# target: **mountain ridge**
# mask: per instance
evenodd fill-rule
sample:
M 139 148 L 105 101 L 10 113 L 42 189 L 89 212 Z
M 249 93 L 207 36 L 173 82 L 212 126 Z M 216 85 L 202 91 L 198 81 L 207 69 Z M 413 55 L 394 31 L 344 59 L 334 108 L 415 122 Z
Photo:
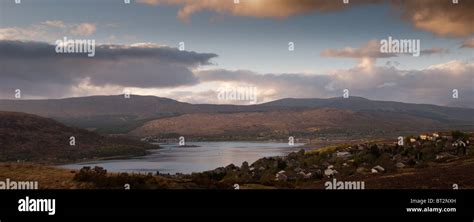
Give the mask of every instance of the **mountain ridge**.
M 389 113 L 393 115 L 399 114 L 413 117 L 426 118 L 452 126 L 465 125 L 470 126 L 474 125 L 474 109 L 442 106 L 427 104 L 418 104 L 389 101 L 370 100 L 362 97 L 353 96 L 348 98 L 336 97 L 324 99 L 320 98 L 286 98 L 260 104 L 248 105 L 204 104 L 193 104 L 162 97 L 132 95 L 128 100 L 122 95 L 112 95 L 108 96 L 100 96 L 78 97 L 47 100 L 0 100 L 0 110 L 30 113 L 54 119 L 71 126 L 75 126 L 106 133 L 127 133 L 143 125 L 147 122 L 155 120 L 175 117 L 188 114 L 210 113 L 214 114 L 225 113 L 241 113 L 287 111 L 301 111 L 319 108 L 331 108 L 361 112 Z

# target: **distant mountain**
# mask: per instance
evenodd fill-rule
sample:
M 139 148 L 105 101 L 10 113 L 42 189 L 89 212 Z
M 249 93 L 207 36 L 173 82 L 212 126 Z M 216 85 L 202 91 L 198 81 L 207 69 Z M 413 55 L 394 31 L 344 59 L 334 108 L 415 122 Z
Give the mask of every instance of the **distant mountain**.
M 31 113 L 47 117 L 64 118 L 71 118 L 93 116 L 133 116 L 137 118 L 154 118 L 162 116 L 190 113 L 215 112 L 231 112 L 254 111 L 263 111 L 269 108 L 254 106 L 224 105 L 200 104 L 193 104 L 181 102 L 166 98 L 151 96 L 141 96 L 133 95 L 128 100 L 122 95 L 115 95 L 113 96 L 100 96 L 80 97 L 60 99 L 32 100 L 0 100 L 0 110 L 5 111 L 15 111 Z
M 31 113 L 47 117 L 64 118 L 72 118 L 90 116 L 97 116 L 106 115 L 110 116 L 121 115 L 129 115 L 141 118 L 153 117 L 159 114 L 170 113 L 177 113 L 192 110 L 193 105 L 179 102 L 174 100 L 159 97 L 145 96 L 133 96 L 129 99 L 126 99 L 122 96 L 92 96 L 90 97 L 83 97 L 60 99 L 38 100 L 0 100 L 0 109 L 4 111 L 19 111 Z
M 469 98 L 465 99 L 456 99 L 449 103 L 445 104 L 446 106 L 455 107 L 466 108 L 470 108 L 474 109 L 474 98 Z
M 82 160 L 86 159 L 127 155 L 141 155 L 146 154 L 146 149 L 153 148 L 151 145 L 123 138 L 102 136 L 96 133 L 77 128 L 69 127 L 50 119 L 29 114 L 13 112 L 0 112 L 0 161 L 27 161 L 53 163 L 58 163 Z M 75 146 L 71 146 L 70 141 L 72 135 L 75 140 Z
M 204 104 L 196 105 L 180 102 L 170 99 L 151 96 L 139 96 L 133 95 L 128 100 L 122 95 L 116 95 L 114 96 L 99 96 L 83 97 L 60 99 L 36 100 L 0 100 L 0 111 L 24 112 L 54 119 L 59 121 L 68 125 L 109 133 L 120 133 L 127 132 L 137 127 L 150 120 L 167 117 L 191 113 L 239 112 L 246 111 L 264 111 L 265 107 L 260 108 L 255 106 L 251 107 L 230 105 L 216 105 Z
M 412 116 L 404 114 L 387 113 L 367 111 L 363 112 L 331 108 L 316 108 L 302 111 L 280 111 L 258 112 L 249 112 L 226 114 L 187 114 L 175 117 L 153 120 L 130 132 L 131 135 L 141 137 L 153 136 L 157 137 L 172 136 L 176 138 L 180 136 L 212 138 L 229 138 L 234 139 L 257 138 L 286 138 L 290 136 L 312 136 L 325 134 L 350 136 L 385 135 L 391 135 L 404 132 L 414 132 L 424 130 L 445 129 L 446 125 L 432 119 Z
M 150 121 L 175 117 L 187 114 L 220 114 L 255 113 L 285 111 L 290 112 L 299 112 L 321 108 L 329 108 L 352 111 L 360 114 L 371 115 L 392 116 L 398 118 L 406 118 L 428 120 L 441 126 L 454 127 L 470 127 L 474 125 L 474 109 L 454 107 L 448 107 L 424 104 L 415 104 L 386 101 L 374 101 L 359 97 L 319 99 L 296 99 L 288 98 L 257 105 L 228 105 L 194 104 L 185 103 L 161 97 L 132 95 L 130 99 L 126 99 L 122 94 L 113 96 L 98 96 L 45 100 L 0 100 L 0 110 L 5 111 L 25 112 L 55 119 L 65 124 L 106 133 L 126 133 L 141 126 Z
M 320 99 L 298 99 L 288 98 L 262 104 L 259 106 L 270 107 L 288 107 L 311 108 L 331 108 L 344 109 L 361 112 L 365 112 L 367 111 L 389 113 L 404 114 L 417 117 L 427 118 L 451 125 L 471 125 L 474 121 L 474 109 L 455 107 L 449 107 L 426 104 L 416 104 L 387 101 L 378 101 L 370 100 L 360 97 L 351 97 L 347 98 L 337 97 L 338 98 Z

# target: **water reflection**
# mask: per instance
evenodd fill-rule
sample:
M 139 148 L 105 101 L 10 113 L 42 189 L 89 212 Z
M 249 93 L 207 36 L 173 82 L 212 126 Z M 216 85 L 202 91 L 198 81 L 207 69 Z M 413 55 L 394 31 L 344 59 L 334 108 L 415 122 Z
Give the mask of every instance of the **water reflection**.
M 286 143 L 270 143 L 248 142 L 191 142 L 186 145 L 195 145 L 199 147 L 177 147 L 176 145 L 160 144 L 164 149 L 155 150 L 149 155 L 135 158 L 119 160 L 108 160 L 92 162 L 63 165 L 62 167 L 70 169 L 79 169 L 85 166 L 99 166 L 113 172 L 155 172 L 175 174 L 176 173 L 185 173 L 200 172 L 217 168 L 217 167 L 226 166 L 232 163 L 239 166 L 245 161 L 251 163 L 263 157 L 287 155 L 289 152 L 298 151 L 300 144 L 295 144 L 295 146 L 290 146 Z

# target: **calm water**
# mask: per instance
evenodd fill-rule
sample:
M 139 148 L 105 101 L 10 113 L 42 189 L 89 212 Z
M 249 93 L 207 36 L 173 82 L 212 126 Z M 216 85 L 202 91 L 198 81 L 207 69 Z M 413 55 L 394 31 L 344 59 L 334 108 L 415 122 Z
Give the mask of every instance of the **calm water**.
M 299 150 L 298 146 L 304 144 L 295 144 L 295 146 L 290 146 L 286 143 L 270 143 L 248 142 L 190 142 L 186 145 L 196 145 L 200 147 L 178 147 L 174 145 L 160 144 L 164 149 L 153 150 L 151 154 L 146 156 L 128 159 L 118 160 L 108 160 L 64 165 L 60 167 L 71 169 L 79 169 L 85 166 L 99 166 L 113 172 L 155 172 L 175 174 L 176 173 L 185 173 L 200 172 L 217 168 L 222 166 L 226 166 L 232 163 L 239 166 L 246 160 L 249 164 L 263 157 L 287 155 L 290 152 Z

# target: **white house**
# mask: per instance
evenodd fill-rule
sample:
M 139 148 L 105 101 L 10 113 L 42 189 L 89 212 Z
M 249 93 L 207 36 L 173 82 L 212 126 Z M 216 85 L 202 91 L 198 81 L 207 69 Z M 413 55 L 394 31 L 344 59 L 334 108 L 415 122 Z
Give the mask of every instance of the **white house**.
M 452 144 L 453 147 L 466 147 L 466 143 L 464 141 L 457 139 L 459 140 L 457 140 L 454 142 Z
M 349 152 L 345 151 L 339 152 L 338 150 L 336 154 L 338 156 L 336 157 L 344 158 L 348 158 L 352 156 Z
M 377 173 L 386 171 L 385 170 L 385 169 L 379 165 L 376 166 L 371 169 L 372 174 L 373 173 Z

